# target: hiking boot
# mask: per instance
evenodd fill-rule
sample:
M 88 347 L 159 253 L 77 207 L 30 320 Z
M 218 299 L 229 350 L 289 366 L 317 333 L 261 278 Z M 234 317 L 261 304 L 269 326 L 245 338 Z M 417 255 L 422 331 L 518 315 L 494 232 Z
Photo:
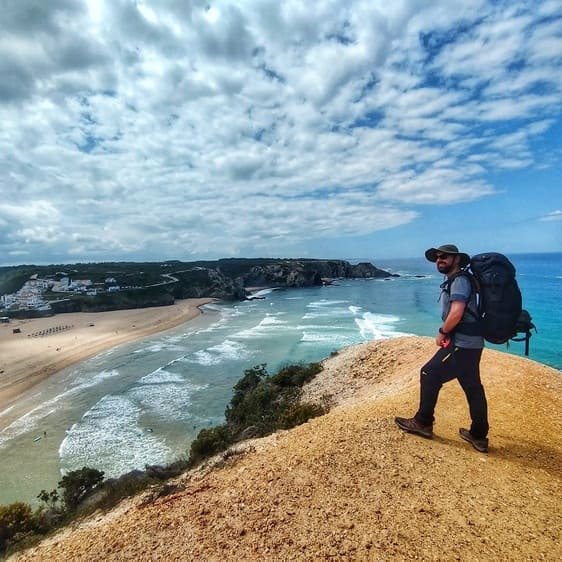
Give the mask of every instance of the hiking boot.
M 488 452 L 488 438 L 477 438 L 472 435 L 470 431 L 464 428 L 460 428 L 459 431 L 460 436 L 466 441 L 472 444 L 473 447 L 480 452 L 484 453 Z
M 432 425 L 423 425 L 418 421 L 414 418 L 408 418 L 396 417 L 395 420 L 396 425 L 401 429 L 410 433 L 417 434 L 426 438 L 432 438 Z

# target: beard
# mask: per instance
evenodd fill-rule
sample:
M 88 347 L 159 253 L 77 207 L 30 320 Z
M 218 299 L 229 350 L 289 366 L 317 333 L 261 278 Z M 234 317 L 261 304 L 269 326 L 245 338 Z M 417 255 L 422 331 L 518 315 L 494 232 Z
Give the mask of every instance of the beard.
M 453 263 L 447 264 L 443 263 L 439 263 L 437 266 L 438 271 L 442 274 L 446 275 L 450 273 L 454 268 L 455 266 L 454 261 Z

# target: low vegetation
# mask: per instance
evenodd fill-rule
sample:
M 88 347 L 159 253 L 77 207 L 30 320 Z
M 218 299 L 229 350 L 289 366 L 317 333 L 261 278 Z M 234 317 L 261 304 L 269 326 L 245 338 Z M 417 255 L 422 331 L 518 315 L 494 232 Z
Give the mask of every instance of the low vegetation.
M 202 430 L 191 446 L 189 461 L 192 466 L 206 458 L 226 449 L 232 444 L 247 438 L 261 437 L 270 434 L 279 429 L 288 429 L 324 413 L 325 409 L 318 405 L 298 402 L 301 387 L 315 376 L 322 368 L 318 362 L 305 365 L 290 365 L 283 368 L 275 375 L 269 375 L 264 364 L 245 371 L 243 376 L 234 387 L 234 394 L 225 412 L 226 424 Z
M 167 466 L 146 466 L 144 471 L 136 470 L 115 479 L 104 480 L 104 472 L 87 467 L 67 473 L 58 484 L 57 489 L 50 491 L 42 490 L 37 497 L 41 504 L 35 510 L 28 504 L 19 501 L 0 508 L 0 553 L 30 546 L 42 536 L 79 516 L 101 509 L 109 509 L 121 500 L 153 486 L 150 498 L 157 498 L 174 491 L 176 487 L 166 481 L 199 464 L 206 459 L 229 448 L 233 444 L 245 439 L 266 436 L 280 429 L 290 429 L 326 412 L 326 407 L 320 405 L 300 402 L 301 387 L 323 369 L 319 363 L 286 365 L 273 375 L 268 374 L 265 363 L 248 369 L 234 387 L 233 396 L 225 412 L 225 424 L 201 431 L 191 445 L 189 457 L 178 460 Z
M 16 543 L 23 546 L 31 543 L 42 535 L 69 519 L 75 514 L 79 504 L 89 494 L 99 486 L 103 480 L 104 473 L 93 468 L 83 467 L 82 469 L 70 472 L 62 478 L 58 484 L 58 488 L 49 492 L 42 490 L 37 497 L 42 504 L 34 510 L 30 505 L 22 502 L 16 502 L 6 506 L 0 506 L 0 553 Z

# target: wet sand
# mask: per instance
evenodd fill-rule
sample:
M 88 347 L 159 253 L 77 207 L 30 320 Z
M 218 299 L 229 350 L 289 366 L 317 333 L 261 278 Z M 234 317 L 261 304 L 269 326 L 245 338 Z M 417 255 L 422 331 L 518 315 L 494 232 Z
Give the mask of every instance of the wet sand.
M 214 300 L 207 298 L 178 300 L 174 305 L 168 306 L 95 313 L 77 313 L 61 314 L 46 318 L 15 320 L 0 325 L 0 411 L 14 404 L 21 395 L 56 372 L 118 345 L 176 327 L 198 316 L 201 312 L 198 307 Z

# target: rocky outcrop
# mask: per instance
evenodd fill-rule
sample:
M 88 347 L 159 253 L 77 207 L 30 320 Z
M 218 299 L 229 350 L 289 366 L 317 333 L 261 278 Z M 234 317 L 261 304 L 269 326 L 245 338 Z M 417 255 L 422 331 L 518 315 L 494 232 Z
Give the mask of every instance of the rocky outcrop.
M 322 284 L 322 278 L 320 274 L 317 270 L 304 268 L 303 264 L 297 263 L 279 263 L 262 266 L 255 266 L 246 274 L 241 278 L 245 286 L 273 286 L 296 287 L 318 286 Z
M 173 275 L 177 282 L 171 286 L 173 296 L 178 299 L 211 297 L 226 300 L 243 300 L 246 296 L 246 292 L 240 282 L 225 275 L 220 271 L 212 268 L 195 267 L 191 269 L 179 272 L 175 272 Z
M 243 286 L 271 286 L 298 287 L 319 286 L 323 284 L 323 280 L 339 278 L 382 278 L 395 276 L 386 271 L 380 269 L 369 263 L 362 263 L 355 265 L 343 260 L 272 260 L 271 263 L 264 263 L 252 266 L 250 270 L 239 277 Z
M 367 262 L 363 262 L 358 264 L 351 266 L 351 277 L 358 278 L 380 278 L 399 277 L 399 274 L 392 274 L 373 265 L 373 264 Z

